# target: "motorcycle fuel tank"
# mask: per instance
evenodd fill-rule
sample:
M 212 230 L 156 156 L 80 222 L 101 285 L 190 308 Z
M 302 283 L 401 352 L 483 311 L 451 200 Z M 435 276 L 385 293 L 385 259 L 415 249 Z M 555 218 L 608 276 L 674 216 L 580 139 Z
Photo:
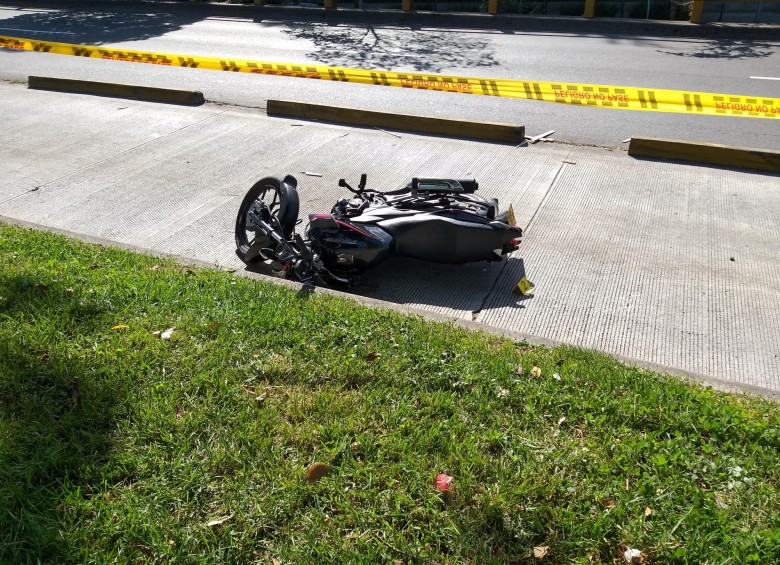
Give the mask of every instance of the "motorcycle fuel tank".
M 319 254 L 327 268 L 344 273 L 357 273 L 362 272 L 385 260 L 392 254 L 394 243 L 393 237 L 376 225 L 357 225 L 345 219 L 337 219 L 331 214 L 311 214 L 309 220 L 308 237 L 315 252 Z

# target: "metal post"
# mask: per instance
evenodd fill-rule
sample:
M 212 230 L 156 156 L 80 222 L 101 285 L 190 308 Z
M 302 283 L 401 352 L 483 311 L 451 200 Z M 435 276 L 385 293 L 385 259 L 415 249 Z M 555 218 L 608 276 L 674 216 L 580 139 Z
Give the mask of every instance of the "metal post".
M 704 4 L 704 0 L 693 0 L 693 6 L 691 12 L 690 23 L 700 23 L 702 15 Z
M 337 0 L 324 0 L 324 8 L 329 9 L 336 9 L 337 7 Z
M 583 17 L 588 18 L 593 18 L 595 10 L 595 0 L 586 0 L 584 10 Z
M 494 15 L 498 13 L 500 6 L 500 0 L 489 0 L 488 7 L 488 13 Z
M 415 7 L 414 6 L 414 0 L 402 0 L 402 7 L 403 11 L 407 12 L 414 11 Z

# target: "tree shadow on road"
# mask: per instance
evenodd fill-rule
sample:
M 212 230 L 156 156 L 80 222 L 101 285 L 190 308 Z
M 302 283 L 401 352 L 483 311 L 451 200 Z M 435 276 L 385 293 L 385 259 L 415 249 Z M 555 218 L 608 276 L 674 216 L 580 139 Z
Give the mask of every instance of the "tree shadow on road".
M 705 59 L 734 59 L 765 58 L 771 56 L 776 50 L 776 46 L 764 41 L 737 39 L 718 38 L 709 40 L 703 43 L 698 43 L 696 48 L 684 51 L 678 50 L 677 51 L 657 49 L 656 52 L 683 57 L 689 57 Z
M 18 14 L 7 19 L 0 20 L 0 35 L 18 36 L 33 39 L 67 43 L 95 45 L 126 41 L 140 41 L 166 34 L 203 19 L 205 15 L 198 11 L 144 11 L 113 5 L 98 5 L 93 11 L 87 7 L 58 10 L 42 9 L 37 7 L 19 8 Z
M 290 22 L 283 32 L 296 40 L 305 40 L 313 43 L 314 49 L 310 56 L 319 62 L 331 66 L 402 70 L 421 72 L 440 73 L 449 68 L 485 68 L 498 66 L 491 42 L 472 34 L 463 34 L 445 30 L 432 30 L 420 31 L 410 27 L 376 26 L 370 23 L 361 24 L 335 25 L 313 22 Z
M 446 68 L 483 68 L 498 66 L 491 43 L 478 35 L 444 29 L 420 31 L 418 25 L 373 24 L 370 17 L 366 22 L 345 20 L 323 21 L 324 14 L 317 12 L 302 14 L 294 20 L 264 21 L 274 12 L 263 13 L 264 17 L 254 19 L 260 26 L 281 26 L 283 32 L 295 40 L 306 40 L 314 44 L 313 59 L 328 65 L 388 69 L 407 69 L 411 71 L 437 73 Z M 75 44 L 96 45 L 132 41 L 140 41 L 165 35 L 209 17 L 236 16 L 224 6 L 155 5 L 151 10 L 139 9 L 137 5 L 110 4 L 89 8 L 50 9 L 46 7 L 31 7 L 18 4 L 18 14 L 0 21 L 0 34 L 42 40 Z

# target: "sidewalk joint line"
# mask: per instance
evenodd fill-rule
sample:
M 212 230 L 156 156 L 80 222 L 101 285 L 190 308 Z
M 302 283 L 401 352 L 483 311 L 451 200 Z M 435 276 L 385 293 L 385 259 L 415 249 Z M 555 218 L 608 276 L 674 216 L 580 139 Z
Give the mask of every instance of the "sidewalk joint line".
M 566 156 L 562 161 L 555 175 L 555 176 L 538 205 L 532 216 L 525 227 L 524 234 L 529 230 L 533 221 L 541 208 L 545 202 L 552 189 L 555 185 L 565 165 L 570 164 L 566 162 L 569 158 L 571 154 L 572 149 L 570 149 Z

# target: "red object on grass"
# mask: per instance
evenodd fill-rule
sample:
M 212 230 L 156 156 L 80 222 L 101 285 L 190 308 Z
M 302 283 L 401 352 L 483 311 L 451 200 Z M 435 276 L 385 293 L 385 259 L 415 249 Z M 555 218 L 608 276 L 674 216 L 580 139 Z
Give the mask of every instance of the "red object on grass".
M 450 492 L 450 484 L 454 478 L 450 476 L 442 473 L 439 473 L 436 478 L 436 485 L 438 489 L 444 492 Z

